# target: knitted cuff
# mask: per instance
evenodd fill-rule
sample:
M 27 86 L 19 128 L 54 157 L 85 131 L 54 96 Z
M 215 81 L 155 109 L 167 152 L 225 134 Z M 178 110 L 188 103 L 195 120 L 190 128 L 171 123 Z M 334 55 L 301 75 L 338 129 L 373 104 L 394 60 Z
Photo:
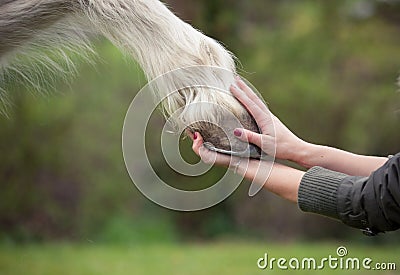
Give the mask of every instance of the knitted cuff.
M 298 194 L 298 204 L 300 209 L 305 212 L 310 212 L 326 216 L 337 219 L 339 219 L 337 208 L 337 191 L 340 183 L 347 175 L 316 166 L 308 170 L 303 177 L 300 184 Z

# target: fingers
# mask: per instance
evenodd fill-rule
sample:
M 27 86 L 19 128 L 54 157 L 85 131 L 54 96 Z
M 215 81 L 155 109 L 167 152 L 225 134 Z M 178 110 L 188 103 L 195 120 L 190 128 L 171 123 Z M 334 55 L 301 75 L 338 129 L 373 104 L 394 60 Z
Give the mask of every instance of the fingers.
M 236 79 L 236 83 L 240 89 L 244 92 L 244 94 L 248 97 L 255 103 L 263 110 L 266 112 L 268 112 L 269 111 L 266 105 L 265 104 L 255 92 L 238 76 Z
M 199 155 L 204 163 L 209 164 L 222 166 L 227 167 L 231 166 L 233 161 L 231 156 L 215 152 L 209 150 L 203 146 L 201 146 L 199 150 Z
M 201 135 L 197 132 L 195 132 L 195 133 L 191 135 L 193 142 L 192 149 L 201 159 L 204 163 L 209 164 L 217 165 L 227 167 L 231 167 L 238 163 L 239 158 L 215 152 L 209 150 L 203 146 L 203 139 Z
M 196 154 L 200 156 L 200 152 L 199 154 L 200 149 L 203 145 L 203 139 L 201 135 L 197 132 L 196 131 L 193 135 L 192 133 L 192 141 L 193 139 L 192 149 Z
M 244 129 L 236 128 L 234 131 L 234 135 L 239 139 L 245 142 L 248 142 L 256 145 L 261 148 L 264 146 L 262 146 L 263 140 L 263 135 Z
M 243 104 L 255 120 L 259 127 L 262 128 L 268 124 L 271 120 L 271 116 L 269 111 L 265 111 L 265 110 L 261 108 L 243 92 L 238 90 L 235 86 L 230 86 L 230 90 L 235 97 Z

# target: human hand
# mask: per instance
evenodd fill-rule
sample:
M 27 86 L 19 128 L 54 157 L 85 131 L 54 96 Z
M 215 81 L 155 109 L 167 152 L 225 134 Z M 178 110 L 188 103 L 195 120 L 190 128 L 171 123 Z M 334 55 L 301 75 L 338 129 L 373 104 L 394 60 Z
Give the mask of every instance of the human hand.
M 193 142 L 192 149 L 201 159 L 204 163 L 216 165 L 228 168 L 234 169 L 235 173 L 240 173 L 238 174 L 244 175 L 245 170 L 244 167 L 245 162 L 247 163 L 251 161 L 256 163 L 256 160 L 238 157 L 220 153 L 215 152 L 208 149 L 203 145 L 204 141 L 202 136 L 197 132 L 193 133 L 186 129 L 186 134 L 191 138 Z
M 187 134 L 193 141 L 192 149 L 205 163 L 217 165 L 234 169 L 235 173 L 239 174 L 256 184 L 265 188 L 281 197 L 293 202 L 297 202 L 297 195 L 299 184 L 304 172 L 279 164 L 269 161 L 235 157 L 211 151 L 203 146 L 203 139 L 199 133 L 191 133 L 190 131 L 186 131 Z
M 298 162 L 300 162 L 301 157 L 300 155 L 304 147 L 306 147 L 307 143 L 299 138 L 294 134 L 273 114 L 269 110 L 262 100 L 258 97 L 246 83 L 238 77 L 236 81 L 237 87 L 233 85 L 230 88 L 231 93 L 241 102 L 253 117 L 260 129 L 261 134 L 253 132 L 243 128 L 238 128 L 234 130 L 234 135 L 239 139 L 256 145 L 269 155 L 275 155 L 276 158 Z

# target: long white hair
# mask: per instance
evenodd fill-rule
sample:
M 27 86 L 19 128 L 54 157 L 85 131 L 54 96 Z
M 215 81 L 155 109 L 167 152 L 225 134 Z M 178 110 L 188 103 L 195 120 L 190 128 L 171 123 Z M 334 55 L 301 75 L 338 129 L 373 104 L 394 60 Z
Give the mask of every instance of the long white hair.
M 174 15 L 164 4 L 157 0 L 4 0 L 0 4 L 0 91 L 6 92 L 4 84 L 10 71 L 26 80 L 37 89 L 41 89 L 42 78 L 36 74 L 40 66 L 49 67 L 52 71 L 68 74 L 76 70 L 69 56 L 70 53 L 91 53 L 90 38 L 95 34 L 103 35 L 119 48 L 137 60 L 149 81 L 172 70 L 193 66 L 216 66 L 232 72 L 230 77 L 220 77 L 216 71 L 213 84 L 228 90 L 229 84 L 234 82 L 235 65 L 234 56 L 215 40 L 206 36 Z M 155 88 L 155 94 L 164 99 L 163 106 L 168 116 L 180 108 L 180 115 L 174 120 L 178 124 L 188 124 L 205 119 L 213 124 L 221 125 L 221 112 L 215 108 L 189 108 L 190 103 L 207 102 L 221 105 L 240 119 L 246 118 L 249 125 L 255 126 L 244 107 L 230 94 L 200 87 L 183 89 L 166 97 L 169 92 L 183 83 L 187 78 L 196 80 L 200 83 L 206 83 L 210 80 L 208 75 L 187 72 L 180 80 L 177 76 L 168 80 L 167 89 Z M 201 130 L 208 125 L 199 123 L 194 130 Z M 28 59 L 35 73 L 22 61 Z M 62 57 L 62 64 L 54 56 Z

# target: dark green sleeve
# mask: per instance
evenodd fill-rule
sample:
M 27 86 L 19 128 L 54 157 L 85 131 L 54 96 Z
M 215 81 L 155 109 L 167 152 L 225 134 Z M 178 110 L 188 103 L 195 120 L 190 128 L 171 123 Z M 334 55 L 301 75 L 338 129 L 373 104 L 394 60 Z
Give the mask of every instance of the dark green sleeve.
M 312 167 L 302 178 L 298 193 L 298 204 L 300 209 L 306 212 L 310 212 L 326 216 L 337 219 L 350 226 L 357 228 L 363 229 L 366 234 L 371 235 L 381 232 L 395 230 L 400 228 L 400 154 L 397 154 L 386 162 L 383 166 L 374 172 L 368 177 L 360 177 L 350 176 L 320 167 Z

